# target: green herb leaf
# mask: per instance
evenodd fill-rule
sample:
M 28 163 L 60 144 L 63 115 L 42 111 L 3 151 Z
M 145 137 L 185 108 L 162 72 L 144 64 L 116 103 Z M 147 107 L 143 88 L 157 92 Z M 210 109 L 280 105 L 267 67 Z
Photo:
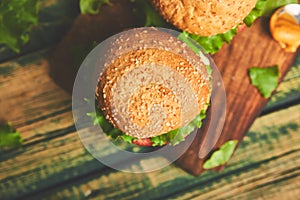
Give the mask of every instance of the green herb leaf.
M 20 47 L 29 41 L 29 33 L 33 25 L 36 25 L 38 22 L 38 0 L 1 0 L 0 3 L 0 43 L 5 44 L 14 51 L 18 53 L 20 52 Z
M 161 146 L 167 144 L 165 143 L 170 143 L 171 145 L 175 145 L 185 140 L 185 137 L 189 134 L 196 128 L 200 128 L 202 125 L 202 121 L 206 116 L 206 110 L 207 109 L 203 110 L 195 117 L 193 121 L 192 121 L 187 125 L 164 134 L 154 137 L 153 136 L 150 140 L 153 142 L 152 146 Z M 95 125 L 99 124 L 105 133 L 109 136 L 114 139 L 122 139 L 123 141 L 131 143 L 136 138 L 126 135 L 119 130 L 113 127 L 106 119 L 101 111 L 97 110 L 97 112 L 95 112 L 87 113 L 87 116 L 91 117 L 92 120 L 94 125 Z
M 249 27 L 254 23 L 254 21 L 264 13 L 264 11 L 266 4 L 267 0 L 258 0 L 258 1 L 255 6 L 250 13 L 246 16 L 244 20 L 243 20 L 245 24 Z M 275 0 L 271 0 L 273 1 Z
M 14 131 L 10 123 L 9 123 L 6 125 L 0 126 L 0 147 L 17 147 L 21 145 L 22 143 L 22 139 L 20 133 L 18 131 Z
M 231 157 L 238 142 L 237 140 L 232 140 L 228 141 L 221 146 L 220 149 L 214 152 L 213 153 L 211 157 L 203 164 L 203 168 L 205 169 L 209 169 L 217 167 L 222 165 L 226 163 L 230 158 Z
M 192 125 L 197 127 L 200 128 L 201 128 L 203 120 L 204 119 L 206 118 L 206 110 L 202 110 L 198 116 L 191 122 Z
M 124 141 L 129 143 L 133 143 L 132 142 L 135 138 L 131 136 L 120 133 L 122 134 L 117 137 L 120 138 Z
M 206 54 L 207 53 L 213 54 L 215 53 L 219 50 L 220 50 L 223 45 L 224 42 L 229 43 L 232 39 L 237 33 L 237 28 L 234 28 L 225 33 L 221 34 L 219 34 L 207 37 L 208 36 L 200 36 L 193 34 L 186 33 L 188 34 L 188 35 L 202 46 Z
M 82 14 L 98 14 L 100 10 L 100 7 L 105 4 L 109 4 L 111 2 L 108 0 L 80 0 L 80 10 Z
M 165 145 L 165 141 L 167 140 L 166 135 L 158 135 L 160 136 L 153 137 L 150 139 L 153 144 L 151 145 L 154 146 L 161 146 Z
M 95 112 L 87 113 L 87 116 L 91 117 L 92 120 L 94 125 L 98 125 L 99 124 L 105 133 L 106 133 L 110 132 L 113 128 L 113 127 L 106 119 L 103 113 L 102 112 L 97 110 L 97 112 Z
M 266 98 L 270 97 L 273 91 L 277 86 L 278 85 L 279 71 L 278 66 L 272 66 L 265 68 L 253 67 L 249 69 L 249 73 L 251 81 L 252 84 L 257 87 L 259 91 L 262 95 L 265 99 Z
M 168 139 L 167 142 L 174 146 L 185 140 L 185 137 L 191 133 L 191 132 L 197 128 L 201 128 L 203 119 L 206 117 L 206 109 L 204 110 L 202 110 L 190 123 L 185 126 L 179 128 L 170 132 L 166 133 Z
M 298 2 L 298 0 L 267 0 L 266 3 L 266 4 L 263 11 L 263 16 L 267 16 L 267 17 L 271 16 L 274 11 L 278 8 L 285 5 L 290 4 L 297 4 Z
M 293 4 L 297 4 L 298 2 L 298 0 L 259 0 L 256 5 L 254 9 L 250 12 L 244 20 L 244 23 L 248 26 L 250 27 L 257 18 L 263 15 L 268 17 L 278 8 L 285 5 L 295 3 Z

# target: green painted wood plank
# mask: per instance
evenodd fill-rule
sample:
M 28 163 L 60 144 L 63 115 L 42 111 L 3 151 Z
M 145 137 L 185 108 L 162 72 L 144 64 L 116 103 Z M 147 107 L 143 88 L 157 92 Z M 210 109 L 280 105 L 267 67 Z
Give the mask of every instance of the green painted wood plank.
M 300 161 L 299 152 L 287 156 L 283 156 L 277 159 L 261 165 L 255 168 L 238 173 L 237 173 L 229 177 L 232 179 L 228 182 L 221 179 L 213 182 L 212 186 L 208 188 L 198 185 L 191 190 L 187 189 L 184 193 L 168 196 L 172 199 L 264 199 L 272 199 L 274 198 L 283 199 L 287 198 L 287 193 L 291 193 L 289 199 L 293 199 L 297 198 L 298 189 L 300 186 L 300 182 L 297 180 L 300 174 L 299 171 L 299 165 Z
M 195 196 L 211 197 L 218 195 L 223 195 L 222 197 L 232 197 L 239 194 L 244 190 L 255 190 L 256 185 L 267 188 L 266 184 L 272 180 L 279 180 L 286 178 L 286 183 L 294 184 L 292 176 L 290 179 L 288 171 L 298 170 L 300 163 L 300 135 L 298 134 L 300 129 L 299 113 L 294 112 L 300 109 L 300 105 L 294 107 L 267 115 L 258 119 L 255 123 L 243 142 L 228 165 L 222 173 L 212 172 L 207 172 L 197 178 L 190 175 L 174 165 L 169 166 L 159 171 L 143 174 L 133 174 L 121 172 L 113 170 L 103 170 L 96 161 L 92 164 L 93 160 L 88 154 L 80 154 L 75 151 L 82 151 L 78 146 L 74 135 L 64 136 L 70 138 L 57 138 L 51 142 L 57 149 L 52 149 L 46 144 L 47 153 L 41 162 L 39 169 L 32 163 L 30 168 L 25 166 L 22 174 L 19 169 L 13 176 L 6 177 L 5 181 L 5 185 L 16 184 L 18 180 L 22 180 L 23 185 L 18 183 L 16 188 L 6 189 L 10 195 L 15 194 L 29 194 L 26 197 L 41 199 L 70 198 L 83 198 L 87 196 L 93 199 L 118 199 L 122 197 L 125 199 L 158 199 L 162 197 L 178 198 L 180 199 L 184 198 L 188 199 Z M 46 190 L 44 181 L 46 179 L 54 184 L 53 177 L 59 178 L 56 176 L 60 176 L 60 184 L 56 187 L 48 185 L 50 188 Z M 150 160 L 142 163 L 138 167 L 142 167 L 157 162 L 154 160 Z M 38 147 L 29 147 L 33 150 L 26 150 L 25 154 L 33 155 L 35 154 L 30 152 Z M 61 147 L 62 146 L 70 143 L 72 137 L 72 147 Z M 54 151 L 57 153 L 61 151 L 61 148 L 66 149 L 56 157 Z M 21 163 L 16 163 L 14 169 L 21 165 Z M 21 155 L 15 159 L 21 159 L 25 155 Z M 36 174 L 34 178 L 29 179 L 32 175 L 32 173 Z M 50 158 L 52 165 L 46 162 Z M 48 174 L 42 178 L 39 174 Z M 37 192 L 33 197 L 31 192 Z M 86 166 L 91 167 L 89 172 Z M 57 144 L 61 141 L 60 148 Z M 97 166 L 102 170 L 96 170 Z M 266 194 L 270 190 L 265 189 Z M 34 184 L 36 188 L 32 188 Z
M 37 143 L 34 145 L 26 145 L 22 148 L 12 152 L 8 152 L 6 153 L 14 155 L 8 158 L 3 155 L 0 156 L 1 161 L 0 168 L 1 168 L 0 177 L 1 182 L 0 187 L 0 196 L 5 199 L 13 198 L 30 193 L 34 191 L 41 190 L 53 185 L 55 185 L 81 175 L 102 167 L 102 165 L 86 152 L 77 136 L 77 132 L 71 132 L 73 133 L 63 135 L 47 141 Z

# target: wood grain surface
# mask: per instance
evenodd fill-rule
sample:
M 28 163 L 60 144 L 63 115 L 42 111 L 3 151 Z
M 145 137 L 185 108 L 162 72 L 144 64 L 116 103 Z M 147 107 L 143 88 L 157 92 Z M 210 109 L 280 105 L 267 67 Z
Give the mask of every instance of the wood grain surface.
M 87 152 L 81 142 L 75 129 L 72 114 L 70 94 L 63 89 L 61 85 L 53 80 L 50 74 L 56 66 L 48 60 L 59 32 L 62 39 L 70 19 L 66 17 L 56 23 L 65 24 L 66 28 L 56 27 L 49 17 L 49 22 L 58 33 L 52 38 L 47 38 L 47 43 L 42 50 L 28 49 L 23 54 L 13 58 L 5 53 L 0 64 L 0 119 L 11 122 L 16 129 L 20 132 L 23 139 L 23 146 L 16 149 L 0 150 L 0 199 L 175 199 L 298 199 L 300 192 L 299 188 L 300 166 L 300 106 L 300 62 L 291 68 L 268 103 L 242 140 L 237 150 L 222 172 L 207 171 L 196 177 L 188 173 L 176 164 L 170 165 L 160 170 L 149 173 L 137 174 L 125 173 L 109 168 L 98 161 Z M 235 62 L 230 60 L 231 53 L 237 49 L 244 49 L 249 47 L 240 48 L 235 40 L 252 40 L 245 35 L 253 28 L 242 31 L 231 45 L 225 45 L 222 51 L 226 49 L 227 55 L 219 55 L 221 62 L 215 57 L 222 74 L 230 72 L 235 76 L 224 77 L 225 85 L 243 78 L 248 81 L 245 70 L 234 63 L 243 58 L 242 52 Z M 53 8 L 53 13 L 68 12 L 67 8 L 75 5 L 68 0 L 50 2 L 44 5 L 51 14 Z M 277 58 L 263 54 L 258 62 L 244 60 L 244 67 L 248 68 L 252 65 L 266 66 L 273 65 Z M 253 98 L 250 94 L 258 94 L 255 88 L 250 85 L 242 90 L 244 95 Z M 240 94 L 239 87 L 235 86 L 229 93 L 238 103 Z M 156 159 L 149 159 L 134 167 L 141 168 L 157 163 Z M 255 112 L 247 106 L 253 102 L 249 100 L 241 105 L 231 105 L 235 108 L 247 107 L 249 112 Z M 251 55 L 260 54 L 272 50 L 267 46 L 263 49 L 256 49 Z M 234 128 L 230 131 L 234 137 L 242 137 Z M 232 120 L 237 119 L 235 115 L 242 115 L 236 111 L 230 115 Z M 268 33 L 259 28 L 263 33 L 265 38 L 270 39 Z M 279 52 L 275 43 L 271 40 L 272 48 Z M 43 36 L 39 36 L 33 42 L 38 44 Z M 287 60 L 294 55 L 282 53 Z M 228 139 L 222 135 L 222 140 L 215 147 Z M 232 63 L 236 68 L 224 68 Z M 237 121 L 252 118 L 247 115 Z M 70 16 L 68 13 L 61 13 L 61 16 Z M 58 65 L 67 68 L 73 67 L 68 65 Z M 262 45 L 257 41 L 264 42 L 256 39 L 257 46 Z M 254 101 L 261 100 L 259 95 Z M 268 101 L 263 99 L 263 105 Z M 235 75 L 241 74 L 241 78 Z M 202 162 L 198 160 L 194 163 Z M 239 126 L 245 126 L 235 123 Z

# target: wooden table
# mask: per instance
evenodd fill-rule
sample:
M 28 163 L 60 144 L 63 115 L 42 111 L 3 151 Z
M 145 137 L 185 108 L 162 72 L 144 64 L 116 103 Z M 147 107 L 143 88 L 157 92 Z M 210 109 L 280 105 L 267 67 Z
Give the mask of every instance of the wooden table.
M 140 174 L 134 174 L 117 171 L 105 166 L 92 157 L 84 148 L 75 129 L 71 109 L 71 95 L 53 81 L 49 74 L 53 67 L 49 62 L 49 54 L 68 28 L 78 11 L 71 0 L 46 3 L 41 3 L 41 22 L 39 27 L 34 30 L 32 41 L 21 53 L 17 55 L 4 48 L 0 48 L 0 119 L 12 122 L 13 126 L 21 133 L 23 140 L 22 148 L 0 151 L 0 199 L 150 199 L 289 199 L 297 199 L 300 194 L 300 70 L 300 62 L 292 67 L 259 118 L 257 118 L 233 157 L 222 172 L 209 171 L 196 178 L 174 164 L 155 172 Z M 135 166 L 141 168 L 156 161 L 150 160 Z

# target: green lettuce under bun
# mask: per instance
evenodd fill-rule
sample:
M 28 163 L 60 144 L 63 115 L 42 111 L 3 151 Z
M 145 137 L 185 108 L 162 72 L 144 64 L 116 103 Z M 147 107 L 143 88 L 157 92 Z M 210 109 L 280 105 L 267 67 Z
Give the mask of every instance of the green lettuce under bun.
M 143 139 L 139 139 L 125 134 L 107 121 L 102 111 L 96 108 L 96 112 L 87 113 L 87 116 L 91 117 L 94 125 L 98 125 L 102 128 L 103 132 L 113 140 L 118 141 L 116 140 L 121 140 L 129 143 L 136 144 L 140 146 L 162 146 L 168 144 L 172 145 L 176 145 L 185 140 L 185 139 L 194 129 L 201 128 L 203 121 L 206 117 L 206 110 L 202 110 L 191 122 L 186 125 L 158 136 Z
M 200 36 L 193 34 L 185 33 L 187 34 L 197 42 L 201 45 L 206 53 L 213 54 L 219 51 L 222 47 L 224 43 L 229 43 L 238 32 L 243 25 L 244 24 L 241 24 L 236 27 L 224 33 L 211 36 Z M 263 12 L 264 12 L 267 1 L 268 0 L 258 0 L 255 7 L 252 10 L 246 17 L 243 21 L 246 26 L 250 27 L 258 17 L 262 16 Z
M 224 43 L 230 43 L 234 36 L 238 34 L 239 30 L 242 30 L 244 26 L 250 27 L 254 22 L 258 18 L 262 16 L 270 16 L 271 13 L 279 7 L 292 3 L 298 3 L 298 0 L 258 0 L 255 6 L 249 14 L 244 18 L 243 23 L 232 29 L 224 33 L 211 36 L 201 36 L 193 34 L 188 33 L 183 30 L 183 33 L 194 39 L 197 43 L 201 45 L 205 53 L 213 54 L 219 51 L 222 47 Z M 136 10 L 139 10 L 138 14 L 140 15 L 144 13 L 145 17 L 145 26 L 169 27 L 171 27 L 171 25 L 165 22 L 147 0 L 135 0 L 137 5 Z
M 272 12 L 278 8 L 279 7 L 289 4 L 294 3 L 298 3 L 298 1 L 296 0 L 258 0 L 255 7 L 252 10 L 245 18 L 243 21 L 245 23 L 239 25 L 235 28 L 232 29 L 227 32 L 207 37 L 205 36 L 199 36 L 194 34 L 184 33 L 186 34 L 190 37 L 192 38 L 201 45 L 206 53 L 213 54 L 219 51 L 222 47 L 224 43 L 229 43 L 233 38 L 245 25 L 249 27 L 253 24 L 255 20 L 262 16 L 270 16 Z

